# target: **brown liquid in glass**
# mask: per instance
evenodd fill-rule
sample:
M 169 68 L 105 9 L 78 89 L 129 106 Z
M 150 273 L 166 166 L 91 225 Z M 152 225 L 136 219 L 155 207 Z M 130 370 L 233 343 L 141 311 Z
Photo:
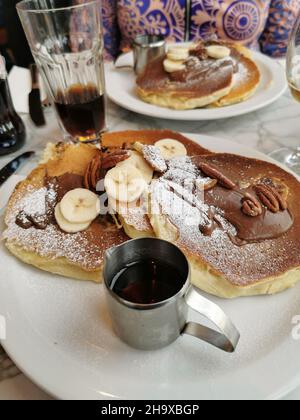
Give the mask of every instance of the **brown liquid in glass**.
M 173 266 L 168 265 L 160 261 L 148 260 L 144 260 L 130 264 L 118 273 L 112 281 L 111 289 L 120 297 L 130 302 L 140 304 L 151 304 L 164 301 L 175 295 L 180 291 L 184 284 L 186 279 L 184 279 L 181 273 Z
M 100 94 L 96 86 L 91 84 L 86 86 L 80 85 L 74 85 L 64 92 L 59 91 L 57 94 L 57 99 L 55 103 L 56 109 L 65 129 L 71 136 L 80 140 L 81 141 L 88 141 L 97 137 L 105 128 L 105 98 L 104 94 Z

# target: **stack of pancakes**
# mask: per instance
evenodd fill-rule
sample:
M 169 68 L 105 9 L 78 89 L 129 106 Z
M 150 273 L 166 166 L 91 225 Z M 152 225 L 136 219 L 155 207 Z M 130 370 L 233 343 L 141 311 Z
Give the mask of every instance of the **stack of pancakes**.
M 47 187 L 52 179 L 60 179 L 62 195 L 75 188 L 84 187 L 84 176 L 90 163 L 99 152 L 95 146 L 82 144 L 49 144 L 45 151 L 43 161 L 25 180 L 18 184 L 9 201 L 6 212 L 5 221 L 7 228 L 2 235 L 10 252 L 24 262 L 43 270 L 76 279 L 102 282 L 102 270 L 105 251 L 111 247 L 120 244 L 129 239 L 123 230 L 118 228 L 113 221 L 105 217 L 99 218 L 93 222 L 87 231 L 74 234 L 68 234 L 61 231 L 53 217 L 45 230 L 32 227 L 25 229 L 16 223 L 16 218 L 21 211 L 30 215 L 46 213 L 47 192 L 50 197 L 54 193 Z M 136 139 L 146 144 L 150 144 L 167 137 L 172 137 L 185 143 L 187 148 L 191 154 L 199 154 L 207 152 L 202 148 L 179 134 L 166 130 L 161 131 L 127 132 L 104 135 L 102 144 L 107 153 L 111 153 L 132 142 Z
M 179 110 L 184 110 L 204 107 L 208 106 L 215 106 L 219 107 L 231 105 L 244 101 L 252 96 L 255 92 L 260 82 L 260 71 L 251 56 L 251 52 L 243 46 L 223 43 L 221 44 L 230 51 L 229 57 L 217 59 L 205 56 L 191 56 L 187 59 L 185 69 L 171 72 L 166 71 L 164 67 L 166 56 L 161 57 L 149 63 L 144 72 L 137 79 L 137 92 L 139 97 L 145 102 L 163 107 Z M 203 43 L 203 48 L 210 47 L 212 43 Z
M 102 216 L 95 220 L 86 231 L 74 234 L 67 234 L 61 231 L 52 217 L 44 231 L 35 226 L 25 229 L 15 222 L 20 211 L 32 212 L 43 209 L 47 200 L 47 188 L 50 179 L 59 179 L 64 193 L 84 184 L 84 175 L 92 158 L 100 151 L 92 145 L 52 145 L 48 147 L 45 161 L 24 181 L 18 185 L 8 204 L 5 220 L 7 226 L 4 237 L 7 248 L 22 261 L 47 271 L 78 279 L 100 282 L 105 250 L 132 238 L 147 236 L 154 236 L 171 241 L 180 247 L 188 258 L 192 269 L 192 282 L 203 291 L 222 297 L 230 298 L 241 296 L 276 293 L 295 285 L 300 275 L 300 215 L 297 201 L 300 193 L 300 184 L 296 178 L 273 164 L 228 154 L 214 154 L 181 135 L 170 131 L 147 131 L 135 132 L 130 131 L 103 135 L 103 146 L 108 149 L 107 153 L 126 147 L 130 148 L 134 142 L 151 145 L 162 139 L 175 139 L 185 146 L 188 155 L 168 161 L 168 171 L 164 174 L 155 176 L 149 187 L 149 205 L 145 214 L 139 214 L 134 207 L 128 206 L 126 213 L 117 215 L 121 226 Z M 288 207 L 283 207 L 278 211 L 272 211 L 266 206 L 255 218 L 241 211 L 242 202 L 239 193 L 253 194 L 253 185 L 262 180 L 267 185 L 279 186 Z M 236 186 L 239 190 L 231 190 L 215 183 L 205 193 L 205 199 L 197 197 L 194 190 L 182 188 L 181 180 L 194 179 L 206 186 L 215 178 L 202 175 L 199 167 L 204 164 L 214 167 Z M 204 231 L 202 219 L 208 215 L 211 221 L 212 209 L 219 209 L 213 215 L 214 225 Z M 173 213 L 168 204 L 168 198 L 179 204 L 184 211 Z

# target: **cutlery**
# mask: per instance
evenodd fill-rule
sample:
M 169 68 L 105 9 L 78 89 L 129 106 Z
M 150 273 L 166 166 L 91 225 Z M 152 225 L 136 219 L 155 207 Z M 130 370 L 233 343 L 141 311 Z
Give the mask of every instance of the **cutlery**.
M 35 152 L 31 151 L 24 153 L 16 158 L 10 162 L 0 170 L 0 186 L 1 186 L 7 181 L 9 177 L 15 173 L 20 167 L 21 165 L 34 155 L 35 155 Z
M 32 89 L 29 95 L 29 108 L 30 116 L 35 125 L 39 127 L 46 125 L 45 117 L 44 116 L 43 109 L 41 101 L 41 96 L 39 83 L 38 70 L 36 64 L 30 64 L 30 68 L 32 83 Z

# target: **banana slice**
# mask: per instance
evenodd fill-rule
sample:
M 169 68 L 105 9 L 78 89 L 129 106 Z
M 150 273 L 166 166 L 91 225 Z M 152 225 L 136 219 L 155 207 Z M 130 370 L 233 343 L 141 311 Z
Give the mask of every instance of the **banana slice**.
M 209 57 L 216 59 L 222 59 L 230 56 L 231 52 L 232 51 L 228 48 L 224 46 L 218 45 L 212 45 L 205 48 Z
M 76 233 L 84 231 L 89 228 L 90 224 L 90 222 L 84 223 L 71 223 L 65 219 L 62 214 L 59 203 L 55 208 L 55 219 L 61 230 L 67 233 Z
M 175 54 L 180 54 L 180 53 L 184 54 L 189 53 L 190 47 L 191 46 L 183 46 L 178 45 L 174 46 L 170 46 L 168 49 L 168 53 Z
M 79 188 L 70 191 L 64 196 L 60 204 L 60 209 L 63 216 L 68 222 L 73 223 L 89 223 L 93 221 L 100 213 L 100 201 L 98 196 L 92 192 L 86 189 Z
M 146 183 L 148 184 L 152 181 L 153 175 L 153 170 L 149 164 L 146 161 L 141 154 L 135 151 L 132 151 L 130 157 L 126 160 L 116 165 L 117 168 L 121 167 L 132 166 L 138 170 L 141 174 Z
M 174 54 L 168 53 L 167 55 L 167 59 L 173 61 L 177 62 L 181 62 L 186 61 L 189 57 L 189 53 L 184 53 Z
M 164 139 L 155 143 L 155 146 L 159 148 L 164 158 L 167 160 L 174 158 L 174 157 L 185 156 L 187 155 L 187 151 L 184 145 L 180 142 L 176 140 L 172 139 Z
M 109 197 L 109 206 L 112 211 L 124 216 L 127 216 L 130 212 L 134 211 L 141 206 L 140 200 L 139 199 L 132 202 L 124 202 L 118 201 L 114 199 L 111 197 Z
M 183 61 L 174 61 L 167 59 L 165 59 L 163 63 L 165 71 L 169 73 L 171 73 L 177 71 L 182 71 L 186 69 L 186 67 Z
M 189 55 L 189 50 L 188 48 L 180 47 L 170 47 L 167 53 L 167 58 L 172 61 L 184 61 L 188 59 Z
M 132 165 L 123 165 L 117 166 L 109 171 L 106 175 L 104 183 L 105 189 L 108 196 L 115 200 L 123 202 L 132 202 L 137 200 L 142 194 L 147 187 L 147 184 L 141 172 L 137 168 Z
M 139 153 L 141 154 L 143 153 L 143 149 L 145 145 L 139 142 L 135 142 L 133 145 L 133 149 Z

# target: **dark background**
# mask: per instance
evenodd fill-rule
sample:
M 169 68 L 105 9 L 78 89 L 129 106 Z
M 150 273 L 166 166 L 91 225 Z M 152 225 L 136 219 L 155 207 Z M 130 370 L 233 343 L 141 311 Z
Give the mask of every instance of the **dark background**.
M 8 69 L 14 64 L 24 67 L 28 67 L 33 60 L 16 10 L 16 4 L 21 0 L 0 0 L 0 53 L 5 56 L 7 63 Z

